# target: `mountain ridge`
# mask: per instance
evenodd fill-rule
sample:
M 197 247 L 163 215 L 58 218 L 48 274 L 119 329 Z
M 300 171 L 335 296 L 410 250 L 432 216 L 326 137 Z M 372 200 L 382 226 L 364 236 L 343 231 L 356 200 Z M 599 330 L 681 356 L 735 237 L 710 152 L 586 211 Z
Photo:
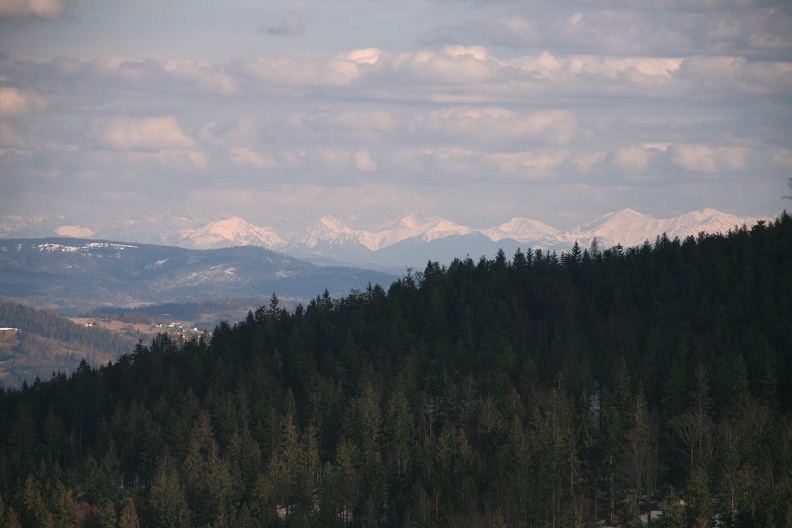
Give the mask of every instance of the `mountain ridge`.
M 519 216 L 490 228 L 471 228 L 419 210 L 408 212 L 400 217 L 370 229 L 356 228 L 329 214 L 323 215 L 314 223 L 287 240 L 270 227 L 257 226 L 235 215 L 209 220 L 194 217 L 160 214 L 138 220 L 115 223 L 95 232 L 90 228 L 68 224 L 64 216 L 0 217 L 0 239 L 42 236 L 78 234 L 88 239 L 122 240 L 126 242 L 166 245 L 190 249 L 214 249 L 239 246 L 256 246 L 287 253 L 299 258 L 327 259 L 358 266 L 380 265 L 394 267 L 422 265 L 428 260 L 439 260 L 431 250 L 434 242 L 443 239 L 455 240 L 474 253 L 474 257 L 491 254 L 498 249 L 529 248 L 547 251 L 568 251 L 576 241 L 582 246 L 588 246 L 595 236 L 602 247 L 639 245 L 664 233 L 671 238 L 721 233 L 764 219 L 760 217 L 740 217 L 709 208 L 693 211 L 675 217 L 656 218 L 626 207 L 566 230 L 562 230 L 535 219 Z
M 388 285 L 397 275 L 358 268 L 319 266 L 256 246 L 242 246 L 204 250 L 196 250 L 168 246 L 54 237 L 41 239 L 0 239 L 0 298 L 40 307 L 57 307 L 59 311 L 76 315 L 104 307 L 135 307 L 154 304 L 196 302 L 237 297 L 256 297 L 267 300 L 273 292 L 285 298 L 308 300 L 325 290 L 336 296 L 374 284 Z

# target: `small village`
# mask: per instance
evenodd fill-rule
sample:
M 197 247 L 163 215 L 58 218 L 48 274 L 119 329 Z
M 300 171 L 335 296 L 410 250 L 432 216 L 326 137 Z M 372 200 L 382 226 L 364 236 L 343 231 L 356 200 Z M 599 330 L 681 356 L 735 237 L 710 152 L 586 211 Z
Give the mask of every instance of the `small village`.
M 71 318 L 74 323 L 81 324 L 87 328 L 102 328 L 134 338 L 144 338 L 152 337 L 158 334 L 166 333 L 180 340 L 189 339 L 205 332 L 201 330 L 195 325 L 191 325 L 180 321 L 158 321 L 151 323 L 132 323 L 104 318 L 100 319 L 94 318 Z

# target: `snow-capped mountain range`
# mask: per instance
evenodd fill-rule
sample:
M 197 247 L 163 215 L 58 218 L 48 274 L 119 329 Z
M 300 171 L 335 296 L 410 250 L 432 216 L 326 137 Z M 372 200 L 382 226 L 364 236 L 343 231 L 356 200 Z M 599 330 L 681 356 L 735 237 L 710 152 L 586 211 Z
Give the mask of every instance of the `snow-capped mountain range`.
M 586 248 L 595 236 L 601 249 L 618 245 L 629 247 L 652 241 L 660 234 L 681 238 L 702 233 L 724 233 L 743 225 L 752 225 L 763 218 L 739 217 L 712 209 L 705 209 L 670 218 L 655 218 L 630 209 L 623 209 L 567 230 L 561 230 L 534 219 L 517 217 L 495 227 L 476 229 L 457 224 L 446 219 L 421 212 L 413 212 L 373 229 L 357 229 L 328 214 L 288 241 L 269 227 L 256 226 L 237 216 L 208 221 L 189 216 L 159 215 L 111 225 L 96 230 L 68 223 L 63 216 L 0 217 L 0 238 L 28 238 L 57 235 L 175 246 L 192 249 L 216 249 L 225 247 L 253 245 L 320 262 L 348 263 L 360 266 L 387 267 L 421 266 L 431 259 L 445 264 L 455 257 L 492 257 L 500 247 L 509 254 L 517 249 L 540 248 L 546 251 L 569 251 L 575 242 Z

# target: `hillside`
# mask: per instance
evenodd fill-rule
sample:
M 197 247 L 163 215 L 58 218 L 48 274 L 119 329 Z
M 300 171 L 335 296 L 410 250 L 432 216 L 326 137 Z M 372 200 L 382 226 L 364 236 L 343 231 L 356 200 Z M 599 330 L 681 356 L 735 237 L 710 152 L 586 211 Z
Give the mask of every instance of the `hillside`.
M 0 347 L 0 387 L 19 387 L 24 382 L 32 383 L 36 378 L 47 379 L 55 372 L 72 373 L 83 360 L 98 366 L 114 360 L 134 346 L 135 339 L 95 327 L 76 324 L 52 310 L 38 310 L 16 303 L 0 302 Z
M 0 240 L 0 298 L 42 307 L 53 307 L 66 314 L 77 315 L 102 307 L 136 307 L 153 304 L 210 302 L 231 298 L 245 298 L 258 297 L 262 303 L 274 292 L 283 297 L 306 300 L 327 288 L 334 296 L 365 287 L 370 283 L 388 284 L 396 277 L 375 271 L 337 267 L 319 267 L 297 259 L 254 246 L 204 250 L 191 250 L 174 247 L 68 238 Z
M 382 288 L 376 285 L 336 299 L 325 293 L 289 312 L 275 298 L 236 324 L 220 324 L 211 335 L 180 343 L 162 335 L 104 367 L 82 366 L 76 373 L 0 394 L 0 430 L 9 432 L 0 446 L 0 492 L 7 514 L 26 527 L 47 525 L 57 519 L 93 527 L 135 517 L 142 526 L 341 526 L 503 527 L 640 526 L 639 513 L 661 508 L 664 515 L 651 521 L 657 527 L 709 526 L 716 521 L 739 527 L 784 526 L 792 520 L 792 217 L 785 213 L 776 220 L 721 235 L 656 240 L 638 247 L 582 250 L 578 245 L 559 257 L 539 250 L 496 255 L 493 259 L 455 259 L 448 267 L 433 263 Z

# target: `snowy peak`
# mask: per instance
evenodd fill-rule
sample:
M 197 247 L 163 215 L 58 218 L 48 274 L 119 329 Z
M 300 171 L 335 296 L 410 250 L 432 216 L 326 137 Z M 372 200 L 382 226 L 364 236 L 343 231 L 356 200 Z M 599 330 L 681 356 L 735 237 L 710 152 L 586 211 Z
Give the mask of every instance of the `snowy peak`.
M 324 215 L 316 223 L 305 232 L 289 241 L 287 248 L 291 250 L 299 250 L 307 251 L 311 254 L 318 254 L 323 250 L 340 246 L 345 247 L 360 246 L 359 231 L 352 229 L 345 225 L 338 219 L 330 215 Z
M 238 216 L 233 216 L 226 219 L 211 222 L 196 229 L 187 229 L 180 232 L 181 237 L 190 245 L 197 248 L 212 249 L 233 246 L 244 246 L 251 245 L 263 247 L 267 249 L 279 249 L 286 245 L 286 241 L 271 229 L 250 224 Z
M 757 222 L 760 218 L 741 218 L 712 209 L 705 209 L 702 211 L 695 211 L 673 218 L 666 220 L 665 230 L 668 234 L 682 238 L 689 236 L 697 236 L 700 232 L 711 233 L 719 233 L 724 234 L 731 230 L 744 225 L 751 225 Z
M 303 234 L 296 237 L 289 242 L 288 248 L 299 251 L 306 250 L 315 253 L 322 248 L 337 248 L 341 246 L 364 248 L 371 251 L 380 250 L 407 239 L 417 238 L 426 242 L 447 236 L 468 234 L 473 230 L 441 218 L 419 212 L 409 214 L 386 224 L 375 230 L 354 229 L 347 226 L 334 217 L 326 215 Z
M 505 239 L 511 239 L 523 243 L 533 240 L 537 240 L 558 235 L 558 230 L 540 221 L 522 217 L 515 217 L 509 221 L 493 228 L 482 230 L 482 233 L 493 241 L 497 241 Z
M 325 215 L 320 218 L 317 224 L 320 228 L 328 231 L 329 232 L 335 232 L 351 234 L 352 230 L 344 225 L 336 218 L 331 215 Z
M 106 225 L 99 224 L 82 227 L 62 217 L 0 217 L 0 238 L 37 238 L 56 234 L 162 245 L 172 245 L 193 249 L 214 249 L 233 246 L 252 245 L 284 251 L 295 256 L 325 258 L 362 265 L 373 262 L 386 262 L 394 266 L 437 259 L 440 246 L 445 255 L 493 255 L 497 248 L 539 248 L 549 251 L 569 251 L 576 240 L 581 247 L 587 247 L 595 236 L 603 249 L 618 245 L 629 247 L 640 245 L 645 241 L 653 242 L 657 236 L 666 233 L 670 238 L 696 236 L 700 233 L 725 233 L 741 226 L 754 224 L 761 218 L 742 218 L 712 209 L 691 212 L 675 217 L 658 219 L 631 209 L 623 209 L 564 231 L 530 218 L 517 217 L 495 227 L 476 230 L 421 211 L 413 211 L 380 226 L 366 229 L 350 227 L 334 216 L 325 215 L 287 242 L 271 228 L 254 225 L 237 216 L 206 222 L 189 215 L 172 215 L 162 214 Z
M 569 231 L 572 232 L 591 233 L 596 236 L 604 235 L 609 233 L 618 232 L 627 232 L 635 230 L 646 230 L 652 219 L 648 216 L 629 208 L 606 214 L 595 220 L 576 227 Z
M 561 244 L 572 244 L 576 240 L 582 245 L 587 245 L 596 236 L 601 247 L 611 247 L 618 244 L 627 247 L 639 245 L 646 241 L 653 242 L 657 236 L 665 233 L 671 239 L 677 237 L 683 239 L 689 236 L 695 236 L 702 232 L 710 234 L 723 234 L 742 225 L 755 223 L 760 218 L 741 218 L 712 209 L 691 212 L 677 217 L 658 219 L 637 212 L 631 209 L 626 209 L 607 214 L 592 222 L 580 225 L 560 235 L 558 239 Z
M 422 211 L 417 211 L 408 214 L 394 221 L 385 224 L 375 231 L 369 231 L 365 232 L 363 243 L 372 250 L 382 249 L 405 240 L 416 238 L 426 242 L 449 236 L 471 234 L 471 229 L 454 223 L 440 217 L 428 215 Z
M 7 238 L 40 237 L 51 236 L 63 223 L 64 217 L 56 215 L 42 215 L 25 217 L 17 215 L 0 216 L 0 238 Z

